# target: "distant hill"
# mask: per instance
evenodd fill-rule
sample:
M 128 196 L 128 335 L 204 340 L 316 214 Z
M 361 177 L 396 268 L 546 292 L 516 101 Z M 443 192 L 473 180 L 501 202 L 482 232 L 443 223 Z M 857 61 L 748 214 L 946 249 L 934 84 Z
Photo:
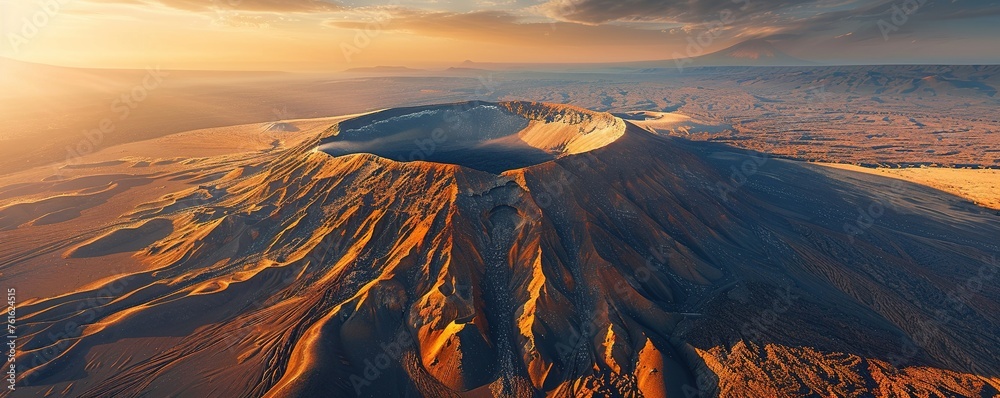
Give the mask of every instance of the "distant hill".
M 758 39 L 742 42 L 722 50 L 694 58 L 692 63 L 697 66 L 799 66 L 814 65 L 814 63 L 793 57 L 779 50 L 770 41 Z
M 377 73 L 381 74 L 388 73 L 415 73 L 426 72 L 425 70 L 411 68 L 400 66 L 376 66 L 374 67 L 363 67 L 347 69 L 343 72 L 350 73 Z
M 561 63 L 541 64 L 519 63 L 479 63 L 468 60 L 460 64 L 459 68 L 486 68 L 496 70 L 573 71 L 606 72 L 632 72 L 637 71 L 645 73 L 656 72 L 684 67 L 727 66 L 816 66 L 816 63 L 791 56 L 778 49 L 769 41 L 761 39 L 755 39 L 742 42 L 719 51 L 690 58 L 684 58 L 629 62 L 603 63 Z
M 490 73 L 494 71 L 487 69 L 476 68 L 458 67 L 450 67 L 445 70 L 445 72 L 453 74 L 479 74 Z

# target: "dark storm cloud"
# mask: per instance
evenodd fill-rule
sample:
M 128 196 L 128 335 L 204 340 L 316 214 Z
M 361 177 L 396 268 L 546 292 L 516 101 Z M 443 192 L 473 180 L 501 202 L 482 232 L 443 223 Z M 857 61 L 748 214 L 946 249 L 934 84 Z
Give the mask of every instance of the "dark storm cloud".
M 720 13 L 725 11 L 751 14 L 774 12 L 801 6 L 802 1 L 781 0 L 775 1 L 747 0 L 664 1 L 652 0 L 551 0 L 541 7 L 551 16 L 569 21 L 591 24 L 599 24 L 614 21 L 666 21 L 686 23 L 696 23 L 718 18 Z
M 551 0 L 541 6 L 542 11 L 554 18 L 578 23 L 598 25 L 611 23 L 660 21 L 679 23 L 696 27 L 731 16 L 729 27 L 737 31 L 762 31 L 770 34 L 755 36 L 782 38 L 811 36 L 828 32 L 853 33 L 850 39 L 855 41 L 882 38 L 885 29 L 903 33 L 922 29 L 943 21 L 979 18 L 1000 14 L 1000 0 L 830 0 L 795 1 L 785 0 L 708 0 L 686 1 L 638 0 Z M 888 28 L 884 23 L 891 23 Z

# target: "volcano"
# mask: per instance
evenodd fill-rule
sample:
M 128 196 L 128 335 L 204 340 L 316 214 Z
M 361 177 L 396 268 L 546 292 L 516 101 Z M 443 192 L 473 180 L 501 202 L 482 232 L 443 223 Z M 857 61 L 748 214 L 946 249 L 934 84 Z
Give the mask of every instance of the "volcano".
M 745 41 L 715 52 L 695 57 L 690 62 L 690 66 L 807 66 L 813 63 L 787 55 L 770 42 L 764 39 L 754 39 Z
M 23 393 L 39 396 L 426 397 L 995 396 L 1000 390 L 1000 289 L 996 283 L 999 218 L 939 191 L 882 177 L 773 158 L 724 146 L 658 136 L 614 116 L 569 106 L 524 102 L 469 102 L 379 111 L 315 128 L 298 126 L 285 146 L 176 161 L 127 184 L 91 177 L 49 179 L 45 190 L 78 192 L 41 200 L 17 186 L 0 194 L 25 198 L 0 209 L 3 234 L 44 235 L 51 245 L 12 247 L 3 255 L 8 274 L 56 271 L 52 261 L 132 264 L 115 275 L 86 282 L 57 294 L 24 300 L 18 308 Z M 70 228 L 74 215 L 64 210 L 73 201 L 118 212 L 87 227 Z M 147 192 L 156 199 L 130 207 L 114 197 L 120 191 Z M 167 194 L 153 189 L 172 182 L 192 185 Z M 134 164 L 100 164 L 105 171 Z M 132 238 L 122 249 L 123 230 Z

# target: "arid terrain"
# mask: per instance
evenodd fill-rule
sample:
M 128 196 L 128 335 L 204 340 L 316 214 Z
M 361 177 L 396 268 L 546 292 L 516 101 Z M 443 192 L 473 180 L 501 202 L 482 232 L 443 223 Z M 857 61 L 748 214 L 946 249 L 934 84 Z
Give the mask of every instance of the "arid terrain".
M 850 0 L 475 0 L 20 0 L 0 0 L 0 296 L 5 296 L 1 398 L 1000 398 L 1000 1 Z
M 937 167 L 899 168 L 870 168 L 839 164 L 827 164 L 832 167 L 890 177 L 917 183 L 959 196 L 969 200 L 974 205 L 996 210 L 1000 216 L 1000 170 L 992 169 L 964 169 Z
M 540 80 L 478 95 L 499 98 L 528 96 L 580 105 L 478 101 L 351 110 L 333 118 L 264 118 L 238 125 L 120 138 L 72 160 L 0 174 L 0 279 L 18 288 L 18 362 L 22 384 L 14 396 L 138 397 L 143 396 L 373 396 L 635 397 L 684 396 L 990 397 L 1000 393 L 1000 290 L 997 285 L 1000 222 L 993 170 L 939 169 L 874 170 L 785 159 L 884 164 L 985 164 L 980 156 L 998 151 L 993 122 L 977 119 L 997 100 L 981 90 L 940 91 L 941 96 L 970 103 L 951 114 L 922 109 L 920 99 L 907 99 L 886 118 L 847 112 L 843 108 L 875 100 L 850 93 L 871 88 L 829 84 L 836 102 L 802 103 L 695 86 L 678 90 L 627 82 L 561 82 L 562 98 Z M 597 98 L 582 94 L 582 85 L 622 87 Z M 921 152 L 865 149 L 890 141 Z M 960 68 L 978 81 L 993 72 Z M 937 122 L 964 134 L 935 133 Z M 882 101 L 904 101 L 884 92 Z
M 618 114 L 646 111 L 677 114 L 689 119 L 664 132 L 693 140 L 714 141 L 794 159 L 888 167 L 926 166 L 1000 168 L 1000 153 L 995 138 L 1000 120 L 995 114 L 999 104 L 1000 66 L 956 66 L 710 67 L 682 69 L 644 65 L 561 73 L 525 70 L 454 69 L 416 74 L 371 74 L 237 73 L 155 70 L 124 71 L 65 68 L 0 59 L 0 69 L 8 71 L 0 80 L 8 88 L 0 92 L 0 117 L 6 121 L 0 135 L 0 168 L 15 171 L 45 164 L 63 163 L 107 147 L 196 129 L 360 113 L 389 108 L 446 103 L 471 100 L 508 101 L 526 100 L 573 105 L 593 110 Z

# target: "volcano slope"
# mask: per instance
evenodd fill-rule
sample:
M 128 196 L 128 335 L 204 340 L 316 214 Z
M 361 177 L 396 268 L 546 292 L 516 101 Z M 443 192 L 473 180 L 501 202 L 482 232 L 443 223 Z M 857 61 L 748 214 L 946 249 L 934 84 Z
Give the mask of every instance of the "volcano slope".
M 282 142 L 256 149 L 162 161 L 97 159 L 40 182 L 14 184 L 6 177 L 0 190 L 0 234 L 3 278 L 19 288 L 17 362 L 22 372 L 17 396 L 143 397 L 178 396 L 286 397 L 407 396 L 445 397 L 880 396 L 995 396 L 1000 389 L 1000 291 L 997 286 L 999 218 L 940 191 L 877 176 L 775 159 L 718 145 L 655 136 L 613 116 L 564 106 L 517 102 L 471 103 L 389 110 L 330 124 L 295 125 Z M 95 272 L 115 264 L 112 276 Z M 44 292 L 28 287 L 47 280 Z

